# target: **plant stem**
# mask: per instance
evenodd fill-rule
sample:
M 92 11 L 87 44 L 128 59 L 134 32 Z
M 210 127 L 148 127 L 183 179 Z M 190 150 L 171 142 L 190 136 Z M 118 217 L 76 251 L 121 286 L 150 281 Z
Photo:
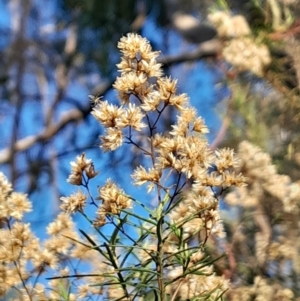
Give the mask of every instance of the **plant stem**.
M 163 240 L 162 236 L 163 226 L 163 220 L 164 220 L 163 216 L 161 216 L 158 221 L 157 228 L 157 236 L 158 240 L 157 243 L 157 255 L 156 268 L 158 275 L 158 286 L 160 294 L 160 301 L 165 301 L 165 288 L 164 284 L 163 265 Z

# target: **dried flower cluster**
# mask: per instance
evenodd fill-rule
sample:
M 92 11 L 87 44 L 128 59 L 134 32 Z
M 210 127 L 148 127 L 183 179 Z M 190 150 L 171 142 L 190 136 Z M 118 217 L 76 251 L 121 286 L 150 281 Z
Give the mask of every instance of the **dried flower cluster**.
M 188 276 L 184 278 L 180 277 L 184 272 L 183 272 L 182 268 L 176 268 L 171 270 L 168 274 L 168 278 L 172 279 L 179 278 L 170 288 L 169 292 L 171 296 L 176 293 L 181 296 L 181 300 L 190 300 L 196 296 L 200 296 L 203 298 L 210 295 L 211 300 L 217 300 L 229 287 L 229 281 L 224 279 L 224 277 L 217 277 L 213 271 L 213 266 L 202 267 L 202 263 L 196 264 L 192 262 L 191 265 L 193 269 L 197 270 L 199 273 L 197 276 L 196 274 Z
M 130 144 L 134 151 L 140 151 L 144 156 L 143 165 L 136 166 L 131 176 L 135 186 L 147 184 L 151 198 L 157 200 L 153 209 L 145 199 L 138 201 L 127 195 L 116 183 L 109 179 L 97 189 L 99 195 L 94 198 L 89 190 L 89 180 L 97 175 L 92 161 L 83 154 L 77 157 L 75 162 L 71 162 L 71 173 L 67 181 L 86 190 L 86 194 L 79 190 L 69 196 L 61 197 L 63 211 L 47 229 L 49 238 L 42 243 L 32 234 L 29 224 L 23 224 L 20 220 L 25 212 L 30 210 L 31 206 L 26 196 L 12 192 L 10 184 L 0 174 L 0 218 L 5 224 L 0 236 L 0 280 L 0 296 L 4 296 L 12 287 L 16 289 L 19 300 L 59 300 L 65 298 L 72 300 L 92 299 L 100 295 L 109 300 L 142 300 L 147 294 L 154 300 L 154 290 L 162 301 L 169 295 L 174 299 L 219 299 L 230 286 L 224 276 L 218 276 L 213 270 L 212 260 L 205 255 L 205 246 L 210 234 L 223 239 L 225 235 L 219 212 L 219 199 L 223 191 L 232 186 L 245 186 L 245 178 L 234 171 L 239 163 L 231 149 L 211 150 L 204 136 L 208 131 L 203 119 L 197 116 L 196 109 L 190 106 L 187 95 L 177 93 L 177 81 L 162 75 L 161 65 L 156 62 L 159 52 L 153 52 L 148 41 L 136 34 L 129 34 L 117 44 L 123 55 L 119 67 L 120 74 L 114 85 L 120 100 L 120 105 L 113 105 L 93 97 L 95 104 L 92 114 L 107 130 L 101 138 L 101 148 L 105 151 L 114 151 L 125 143 Z M 88 234 L 81 230 L 82 237 L 75 230 L 70 214 L 80 213 L 90 224 L 98 236 Z M 49 294 L 38 280 L 40 276 L 50 272 L 56 276 L 49 281 Z M 176 112 L 177 118 L 167 131 L 160 123 L 165 123 L 170 112 Z M 131 209 L 134 201 L 148 212 L 147 218 L 138 215 Z M 88 275 L 78 274 L 79 262 L 88 262 L 90 267 Z M 89 217 L 86 210 L 88 198 L 95 209 L 95 216 Z M 36 275 L 36 280 L 32 281 L 32 275 Z M 113 232 L 107 235 L 112 226 Z M 139 238 L 135 233 L 138 228 Z
M 241 15 L 237 15 L 233 16 L 227 11 L 217 11 L 208 15 L 208 19 L 216 28 L 218 32 L 218 36 L 222 38 L 239 38 L 245 36 L 251 35 L 251 30 L 245 17 Z
M 226 201 L 231 205 L 240 205 L 244 207 L 252 207 L 256 206 L 266 198 L 266 196 L 270 197 L 281 202 L 283 211 L 296 214 L 299 212 L 300 202 L 300 183 L 296 182 L 292 182 L 290 178 L 286 175 L 279 175 L 276 170 L 276 168 L 272 163 L 270 155 L 262 151 L 259 147 L 255 146 L 245 140 L 239 146 L 238 155 L 241 160 L 240 169 L 248 179 L 248 186 L 243 187 L 237 191 L 233 191 L 226 196 Z
M 244 38 L 234 39 L 227 43 L 223 50 L 223 54 L 225 59 L 238 69 L 238 71 L 245 71 L 249 70 L 258 76 L 262 76 L 266 66 L 267 66 L 271 63 L 271 59 L 269 51 L 266 45 L 260 44 L 255 43 L 252 38 L 246 37 L 242 37 Z
M 119 215 L 123 209 L 131 208 L 131 199 L 126 195 L 124 191 L 117 186 L 113 181 L 109 179 L 104 186 L 99 188 L 99 196 L 94 199 L 99 200 L 103 202 L 98 206 L 93 198 L 92 203 L 97 206 L 96 215 L 94 219 L 94 227 L 100 227 L 106 224 L 106 218 L 112 215 Z M 76 162 L 71 162 L 71 173 L 67 181 L 74 185 L 81 185 L 88 189 L 88 180 L 93 178 L 100 172 L 95 172 L 92 160 L 86 158 L 85 154 L 76 157 Z M 79 190 L 67 197 L 61 197 L 62 204 L 60 206 L 63 211 L 69 213 L 84 212 L 84 210 L 88 196 Z
M 85 153 L 81 154 L 83 155 L 77 156 L 76 161 L 71 162 L 71 166 L 72 168 L 71 173 L 67 180 L 70 184 L 75 185 L 81 185 L 86 182 L 87 179 L 92 179 L 99 173 L 94 170 L 94 166 L 91 159 L 86 159 Z M 86 179 L 84 178 L 84 174 L 88 178 Z
M 12 218 L 16 220 L 21 220 L 25 212 L 30 212 L 32 208 L 31 203 L 28 201 L 27 196 L 21 193 L 17 193 L 12 191 L 12 187 L 5 177 L 3 173 L 0 173 L 0 221 L 4 220 L 8 220 Z
M 118 188 L 116 184 L 109 179 L 103 187 L 99 189 L 99 195 L 98 200 L 102 200 L 102 204 L 98 208 L 96 214 L 96 218 L 94 222 L 94 226 L 99 227 L 106 223 L 106 217 L 108 214 L 117 215 L 121 214 L 121 210 L 131 208 L 131 200 L 125 193 L 122 189 Z
M 46 291 L 45 282 L 39 279 L 51 271 L 57 275 L 65 276 L 69 274 L 69 270 L 66 266 L 70 260 L 76 260 L 80 262 L 84 260 L 90 262 L 95 258 L 93 266 L 96 271 L 99 266 L 99 254 L 95 259 L 96 252 L 86 242 L 84 247 L 75 241 L 80 239 L 75 230 L 75 226 L 68 214 L 60 213 L 54 221 L 49 224 L 47 231 L 49 238 L 42 242 L 38 239 L 32 231 L 29 223 L 22 223 L 23 214 L 31 210 L 31 204 L 25 195 L 13 191 L 11 185 L 2 173 L 0 173 L 0 214 L 1 218 L 0 241 L 0 298 L 4 297 L 9 291 L 12 297 L 10 300 L 60 300 L 62 297 L 62 287 L 69 284 L 60 279 L 48 281 L 49 295 Z M 69 300 L 78 300 L 78 296 L 82 295 L 82 289 L 80 285 L 78 290 L 69 295 Z M 95 279 L 89 279 L 89 283 L 98 282 L 100 277 L 95 277 Z M 91 288 L 90 293 L 99 293 L 99 288 Z M 100 264 L 103 270 L 106 265 Z M 77 281 L 81 285 L 83 285 L 82 281 Z
M 132 175 L 134 184 L 138 186 L 148 184 L 148 192 L 156 191 L 158 204 L 165 210 L 181 195 L 182 201 L 164 216 L 171 228 L 182 229 L 185 240 L 189 240 L 198 233 L 203 232 L 207 238 L 212 233 L 224 238 L 223 226 L 219 215 L 218 206 L 218 194 L 215 188 L 219 187 L 221 191 L 233 185 L 244 186 L 245 178 L 240 174 L 235 174 L 233 170 L 238 162 L 232 150 L 228 149 L 223 149 L 212 152 L 203 136 L 208 130 L 202 118 L 197 116 L 196 109 L 190 106 L 187 94 L 177 94 L 177 81 L 167 77 L 162 77 L 161 65 L 156 62 L 159 52 L 153 52 L 147 40 L 135 34 L 129 34 L 122 38 L 118 45 L 123 55 L 121 62 L 118 66 L 120 74 L 114 85 L 120 100 L 120 106 L 110 104 L 106 101 L 97 101 L 92 113 L 97 120 L 106 128 L 106 134 L 101 137 L 100 147 L 105 151 L 112 151 L 122 146 L 124 142 L 130 143 L 135 148 L 145 154 L 149 159 L 145 166 L 137 166 Z M 172 277 L 170 272 L 170 279 L 178 278 L 168 290 L 173 293 L 180 282 L 180 289 L 175 292 L 185 298 L 191 298 L 212 291 L 217 295 L 228 287 L 226 280 L 213 274 L 211 267 L 203 272 L 206 276 L 191 275 L 190 277 L 183 277 L 183 268 L 178 264 L 171 265 L 177 272 L 176 276 Z M 130 204 L 128 197 L 123 193 L 119 193 L 114 184 L 109 181 L 99 192 L 102 203 L 97 212 L 97 218 L 94 224 L 100 226 L 105 223 L 105 216 L 111 213 L 119 215 L 121 209 L 128 208 Z M 170 255 L 179 251 L 178 243 L 180 239 L 174 232 L 165 229 L 164 242 L 161 251 L 157 245 L 157 240 L 154 235 L 143 247 L 148 250 L 152 246 L 153 252 L 166 252 L 172 261 Z M 164 114 L 169 107 L 177 112 L 177 119 L 170 132 L 157 132 L 157 124 L 164 118 Z M 144 262 L 150 259 L 149 253 L 143 251 L 140 255 Z M 190 182 L 192 186 L 189 193 L 182 194 L 185 188 L 190 186 Z M 200 269 L 200 265 L 193 264 L 195 270 Z M 167 197 L 168 201 L 162 202 Z
M 172 188 L 164 185 L 162 175 L 169 172 L 192 180 L 196 196 L 201 190 L 205 191 L 203 198 L 195 197 L 188 202 L 193 203 L 196 211 L 200 208 L 211 207 L 211 203 L 216 201 L 210 187 L 219 186 L 225 188 L 232 185 L 242 186 L 245 180 L 241 175 L 237 175 L 231 170 L 237 165 L 237 161 L 234 157 L 233 151 L 228 149 L 219 150 L 214 153 L 209 149 L 207 142 L 200 134 L 209 132 L 202 118 L 198 117 L 195 109 L 189 105 L 187 94 L 177 94 L 177 81 L 166 77 L 161 77 L 162 73 L 160 66 L 156 61 L 159 52 L 153 52 L 148 41 L 135 34 L 130 34 L 122 38 L 118 45 L 123 55 L 121 63 L 117 65 L 121 74 L 117 79 L 114 85 L 120 98 L 121 106 L 111 105 L 106 101 L 99 102 L 94 108 L 92 114 L 106 129 L 106 136 L 101 137 L 101 146 L 105 151 L 114 150 L 122 145 L 123 141 L 134 143 L 134 131 L 141 132 L 146 127 L 150 135 L 144 130 L 143 136 L 149 140 L 141 146 L 135 144 L 153 161 L 153 166 L 149 168 L 142 166 L 137 167 L 132 176 L 135 185 L 142 185 L 149 182 L 149 191 L 158 186 L 163 187 L 166 192 Z M 177 122 L 172 126 L 173 130 L 165 135 L 154 131 L 158 120 L 169 105 L 178 111 Z M 216 171 L 209 170 L 215 165 Z M 125 128 L 129 128 L 126 135 Z M 155 114 L 152 122 L 151 117 Z M 217 206 L 213 206 L 215 211 Z
M 269 154 L 262 151 L 259 147 L 255 146 L 246 141 L 239 144 L 238 153 L 240 160 L 241 158 L 240 170 L 248 178 L 247 182 L 249 186 L 241 187 L 238 191 L 234 189 L 225 198 L 226 202 L 232 206 L 239 206 L 245 213 L 247 220 L 240 220 L 239 225 L 233 233 L 231 242 L 237 262 L 244 262 L 246 259 L 253 263 L 248 268 L 249 270 L 258 268 L 266 273 L 282 279 L 282 275 L 291 276 L 299 272 L 298 260 L 299 256 L 299 217 L 300 195 L 300 182 L 292 182 L 288 176 L 278 174 Z M 275 280 L 270 279 L 267 281 L 257 276 L 254 286 L 241 286 L 232 290 L 233 300 L 247 300 L 251 299 L 260 300 L 295 300 L 294 295 L 288 283 L 280 283 Z M 250 217 L 253 221 L 253 234 L 249 229 L 247 235 L 244 230 L 246 226 L 251 228 Z M 251 245 L 251 249 L 246 247 Z
M 265 68 L 267 66 L 271 63 L 271 59 L 269 51 L 266 45 L 259 43 L 252 38 L 250 28 L 244 16 L 240 15 L 232 16 L 229 12 L 223 11 L 218 11 L 209 15 L 208 18 L 210 21 L 216 28 L 220 37 L 226 39 L 225 46 L 223 49 L 223 55 L 226 60 L 238 69 L 238 71 L 250 71 L 259 76 L 262 76 Z

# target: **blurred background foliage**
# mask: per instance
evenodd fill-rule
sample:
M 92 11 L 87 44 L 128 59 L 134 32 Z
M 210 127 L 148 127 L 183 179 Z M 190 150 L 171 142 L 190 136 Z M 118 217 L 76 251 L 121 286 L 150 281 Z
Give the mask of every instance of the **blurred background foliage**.
M 162 51 L 161 61 L 167 73 L 175 76 L 190 70 L 205 79 L 211 71 L 215 78 L 214 83 L 208 87 L 204 79 L 200 88 L 195 81 L 194 89 L 186 91 L 185 87 L 193 87 L 193 78 L 183 76 L 179 79 L 183 92 L 187 92 L 192 99 L 202 89 L 203 99 L 208 88 L 218 99 L 211 105 L 220 117 L 220 123 L 210 137 L 212 148 L 228 146 L 237 150 L 240 142 L 246 140 L 258 146 L 267 154 L 279 173 L 287 175 L 292 183 L 300 181 L 300 100 L 299 96 L 300 80 L 300 3 L 296 0 L 221 0 L 217 1 L 175 0 L 88 0 L 84 1 L 70 0 L 2 0 L 1 4 L 0 77 L 0 166 L 16 189 L 28 193 L 35 205 L 35 215 L 30 217 L 31 222 L 38 225 L 56 215 L 59 210 L 59 197 L 70 192 L 64 182 L 69 172 L 69 162 L 83 151 L 93 158 L 104 179 L 111 176 L 124 181 L 123 171 L 117 172 L 115 168 L 119 163 L 129 166 L 133 161 L 121 151 L 113 155 L 99 153 L 98 140 L 101 130 L 96 122 L 90 117 L 91 105 L 88 100 L 88 94 L 98 95 L 118 101 L 112 90 L 112 82 L 117 74 L 115 64 L 120 60 L 116 45 L 121 36 L 131 31 L 139 32 L 150 40 L 154 49 Z M 256 264 L 257 250 L 257 233 L 268 233 L 264 238 L 269 247 L 275 242 L 285 245 L 294 240 L 293 250 L 299 255 L 299 238 L 298 211 L 284 213 L 281 197 L 272 195 L 259 177 L 254 179 L 257 186 L 261 183 L 263 191 L 258 202 L 251 206 L 245 207 L 242 200 L 233 206 L 224 203 L 222 209 L 228 232 L 228 237 L 222 248 L 218 247 L 220 242 L 212 242 L 211 254 L 218 250 L 227 252 L 227 257 L 215 264 L 219 272 L 231 279 L 235 290 L 228 296 L 229 300 L 295 300 L 300 297 L 299 279 L 299 257 L 289 257 L 284 261 L 284 254 L 264 261 L 262 265 Z M 270 61 L 259 75 L 247 70 L 241 69 L 227 61 L 222 51 L 235 37 L 217 37 L 218 42 L 209 55 L 192 42 L 185 39 L 183 30 L 175 26 L 174 17 L 178 12 L 193 16 L 208 28 L 207 16 L 220 10 L 226 11 L 233 16 L 242 15 L 247 21 L 251 30 L 251 39 L 258 45 L 264 44 L 269 51 Z M 189 54 L 198 49 L 202 50 L 196 58 L 190 59 Z M 264 222 L 256 220 L 256 214 L 265 217 Z M 267 286 L 274 292 L 264 297 Z M 274 266 L 281 266 L 275 274 L 270 272 Z M 204 102 L 195 105 L 200 112 Z M 281 242 L 284 234 L 290 241 Z M 269 253 L 269 248 L 263 247 L 265 254 Z M 232 242 L 239 236 L 239 243 Z M 220 93 L 225 86 L 227 92 Z M 139 164 L 136 157 L 134 164 Z M 264 231 L 262 224 L 267 225 Z

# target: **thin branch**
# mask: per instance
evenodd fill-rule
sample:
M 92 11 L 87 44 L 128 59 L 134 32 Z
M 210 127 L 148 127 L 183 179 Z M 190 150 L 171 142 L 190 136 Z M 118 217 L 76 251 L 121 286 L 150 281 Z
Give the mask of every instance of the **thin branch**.
M 82 120 L 88 116 L 91 110 L 89 105 L 84 107 L 80 110 L 78 109 L 74 109 L 66 112 L 61 115 L 60 119 L 56 122 L 51 124 L 47 127 L 40 133 L 36 135 L 31 135 L 16 141 L 13 147 L 9 147 L 4 149 L 0 151 L 0 164 L 9 163 L 15 155 L 16 152 L 20 152 L 24 151 L 28 149 L 38 142 L 42 142 L 44 143 L 48 141 L 52 138 L 59 132 L 64 129 L 67 125 L 73 122 L 77 122 Z M 112 83 L 107 81 L 106 85 L 102 85 L 102 93 L 100 94 L 105 94 L 110 88 Z
M 227 116 L 226 116 L 223 121 L 222 125 L 216 137 L 213 142 L 212 142 L 210 146 L 211 150 L 216 150 L 221 142 L 222 142 L 225 136 L 230 123 L 230 118 Z
M 159 57 L 158 62 L 164 65 L 168 66 L 184 62 L 191 61 L 199 60 L 200 59 L 211 56 L 217 56 L 222 48 L 222 44 L 221 40 L 217 39 L 211 39 L 211 40 L 204 42 L 200 44 L 199 45 L 196 50 L 182 53 L 175 55 L 165 56 Z

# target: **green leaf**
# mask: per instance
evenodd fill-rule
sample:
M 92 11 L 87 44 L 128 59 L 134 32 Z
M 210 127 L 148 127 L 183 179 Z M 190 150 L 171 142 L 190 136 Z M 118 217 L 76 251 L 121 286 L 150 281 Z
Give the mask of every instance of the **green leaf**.
M 137 218 L 139 220 L 147 222 L 151 224 L 156 225 L 156 223 L 152 220 L 154 219 L 147 219 L 139 215 L 135 214 L 132 212 L 125 210 L 123 210 L 121 211 L 127 214 Z M 153 215 L 153 213 L 151 210 L 151 215 Z
M 81 229 L 79 229 L 80 233 L 93 245 L 93 249 L 97 250 L 98 252 L 108 260 L 109 260 L 109 258 L 108 254 L 103 251 L 94 241 L 86 232 Z

